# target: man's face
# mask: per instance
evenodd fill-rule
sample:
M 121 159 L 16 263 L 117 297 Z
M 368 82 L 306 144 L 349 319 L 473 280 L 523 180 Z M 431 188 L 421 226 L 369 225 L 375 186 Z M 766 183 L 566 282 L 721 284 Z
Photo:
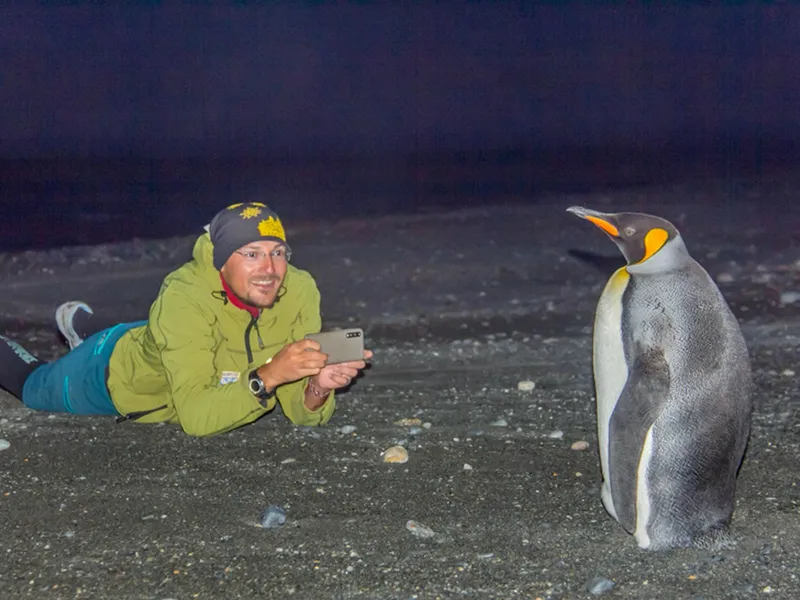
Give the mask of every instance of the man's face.
M 246 245 L 238 249 L 231 255 L 221 269 L 221 273 L 234 293 L 245 303 L 258 308 L 270 308 L 274 303 L 287 272 L 288 264 L 286 246 L 280 242 L 272 241 L 258 241 Z

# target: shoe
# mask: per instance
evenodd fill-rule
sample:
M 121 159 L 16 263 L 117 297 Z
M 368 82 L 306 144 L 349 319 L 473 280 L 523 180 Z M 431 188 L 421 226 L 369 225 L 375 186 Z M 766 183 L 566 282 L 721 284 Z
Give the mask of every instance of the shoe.
M 83 342 L 83 338 L 76 332 L 74 321 L 76 313 L 80 310 L 90 315 L 94 313 L 87 303 L 79 301 L 70 301 L 62 304 L 56 309 L 55 316 L 58 328 L 60 332 L 66 340 L 72 350 Z

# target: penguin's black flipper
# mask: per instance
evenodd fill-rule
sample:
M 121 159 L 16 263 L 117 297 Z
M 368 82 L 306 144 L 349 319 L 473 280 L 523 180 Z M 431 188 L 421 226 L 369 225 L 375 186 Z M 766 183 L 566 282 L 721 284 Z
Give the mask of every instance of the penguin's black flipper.
M 630 534 L 636 530 L 637 475 L 644 442 L 648 431 L 660 413 L 669 396 L 670 380 L 669 367 L 661 349 L 656 347 L 644 348 L 639 346 L 632 351 L 634 357 L 625 386 L 616 405 L 609 424 L 609 465 L 611 494 L 619 522 Z

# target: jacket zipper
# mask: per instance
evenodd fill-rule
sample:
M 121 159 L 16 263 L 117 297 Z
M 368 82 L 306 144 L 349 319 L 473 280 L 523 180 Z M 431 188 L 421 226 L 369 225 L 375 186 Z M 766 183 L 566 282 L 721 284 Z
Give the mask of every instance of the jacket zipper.
M 256 322 L 256 318 L 251 315 L 251 320 L 247 326 L 245 330 L 244 339 L 247 357 L 248 365 L 253 363 L 253 356 L 250 341 L 250 333 L 252 329 Z
M 265 346 L 261 337 L 259 328 L 258 327 L 258 316 L 256 316 L 251 314 L 251 319 L 245 331 L 245 339 L 244 339 L 248 362 L 248 365 L 253 363 L 253 355 L 250 340 L 250 334 L 254 326 L 255 328 L 260 351 L 263 350 Z

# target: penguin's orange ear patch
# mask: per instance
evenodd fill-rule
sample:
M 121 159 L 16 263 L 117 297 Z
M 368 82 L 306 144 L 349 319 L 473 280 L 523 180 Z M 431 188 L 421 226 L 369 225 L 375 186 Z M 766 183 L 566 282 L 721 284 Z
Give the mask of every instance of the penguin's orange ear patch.
M 603 230 L 607 233 L 615 237 L 619 237 L 619 232 L 617 228 L 612 224 L 600 218 L 589 215 L 588 214 L 585 218 Z
M 644 256 L 640 262 L 644 262 L 652 256 L 659 250 L 660 250 L 667 241 L 669 237 L 668 233 L 665 229 L 659 228 L 654 228 L 647 233 L 644 240 L 645 252 Z

